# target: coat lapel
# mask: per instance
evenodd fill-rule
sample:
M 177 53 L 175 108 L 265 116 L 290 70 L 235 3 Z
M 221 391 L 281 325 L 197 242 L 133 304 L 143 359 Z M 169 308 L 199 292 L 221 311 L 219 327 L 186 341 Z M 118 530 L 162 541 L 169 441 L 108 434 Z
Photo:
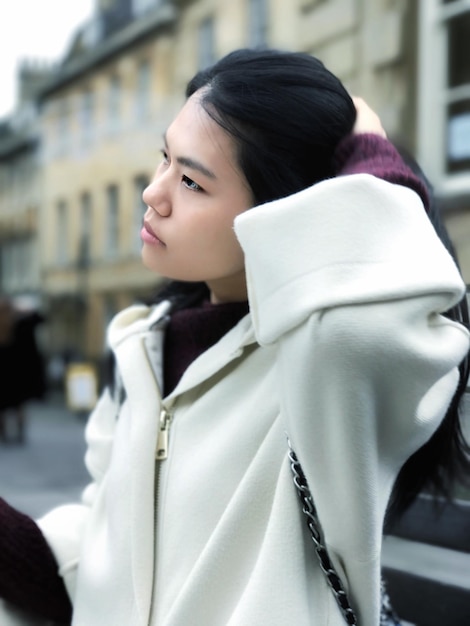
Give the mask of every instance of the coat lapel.
M 129 338 L 118 347 L 116 354 L 118 364 L 125 389 L 131 415 L 130 438 L 129 445 L 131 457 L 131 464 L 129 468 L 131 493 L 129 517 L 130 523 L 130 549 L 132 556 L 132 577 L 138 612 L 142 625 L 147 623 L 152 594 L 154 563 L 154 499 L 155 449 L 157 434 L 159 410 L 161 401 L 154 374 L 147 357 L 142 336 L 136 335 Z

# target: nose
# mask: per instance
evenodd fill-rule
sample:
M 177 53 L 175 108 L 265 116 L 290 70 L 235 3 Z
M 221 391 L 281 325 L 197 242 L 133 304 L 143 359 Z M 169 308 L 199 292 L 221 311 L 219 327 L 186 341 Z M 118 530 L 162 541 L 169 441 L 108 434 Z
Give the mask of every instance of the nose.
M 171 203 L 164 182 L 163 177 L 158 176 L 154 178 L 144 190 L 142 194 L 142 198 L 145 204 L 151 208 L 162 217 L 168 217 L 171 213 Z

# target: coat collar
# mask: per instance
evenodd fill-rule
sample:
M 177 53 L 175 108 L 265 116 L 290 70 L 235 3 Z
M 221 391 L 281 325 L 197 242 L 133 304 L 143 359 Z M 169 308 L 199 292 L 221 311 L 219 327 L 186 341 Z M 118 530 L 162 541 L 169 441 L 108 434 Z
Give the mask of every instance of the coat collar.
M 152 371 L 160 393 L 162 386 L 162 345 L 164 332 L 172 307 L 170 301 L 164 301 L 152 308 L 138 305 L 132 306 L 118 314 L 111 323 L 108 334 L 108 342 L 115 353 L 119 364 L 119 355 L 123 350 L 122 346 L 128 342 L 135 343 L 144 347 L 145 355 L 140 352 L 139 362 L 145 356 L 145 363 Z M 170 400 L 196 386 L 214 374 L 231 361 L 241 355 L 245 347 L 256 342 L 251 316 L 247 314 L 227 333 L 214 345 L 202 354 L 189 366 L 176 387 L 166 399 Z M 123 376 L 123 381 L 128 394 L 129 390 Z M 135 370 L 131 366 L 130 375 Z M 123 375 L 122 369 L 120 365 L 120 370 Z

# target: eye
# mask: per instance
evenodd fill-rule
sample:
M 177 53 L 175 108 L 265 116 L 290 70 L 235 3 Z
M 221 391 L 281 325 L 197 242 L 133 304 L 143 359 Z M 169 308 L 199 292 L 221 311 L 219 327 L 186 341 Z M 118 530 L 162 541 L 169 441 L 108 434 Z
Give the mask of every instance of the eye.
M 169 163 L 169 157 L 167 152 L 165 149 L 161 149 L 160 151 L 162 156 L 162 162 Z
M 201 192 L 203 191 L 203 188 L 187 176 L 186 175 L 182 175 L 182 181 L 186 188 L 187 188 L 192 191 Z

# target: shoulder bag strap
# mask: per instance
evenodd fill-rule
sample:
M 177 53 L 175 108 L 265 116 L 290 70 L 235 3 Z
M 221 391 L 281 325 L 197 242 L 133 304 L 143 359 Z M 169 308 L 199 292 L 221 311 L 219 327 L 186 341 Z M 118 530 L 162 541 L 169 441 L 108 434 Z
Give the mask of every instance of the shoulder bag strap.
M 357 619 L 341 580 L 332 563 L 326 547 L 321 526 L 309 487 L 301 466 L 291 445 L 288 439 L 288 451 L 293 479 L 310 534 L 311 538 L 313 542 L 320 566 L 325 575 L 326 579 L 344 618 L 347 625 L 357 625 Z

